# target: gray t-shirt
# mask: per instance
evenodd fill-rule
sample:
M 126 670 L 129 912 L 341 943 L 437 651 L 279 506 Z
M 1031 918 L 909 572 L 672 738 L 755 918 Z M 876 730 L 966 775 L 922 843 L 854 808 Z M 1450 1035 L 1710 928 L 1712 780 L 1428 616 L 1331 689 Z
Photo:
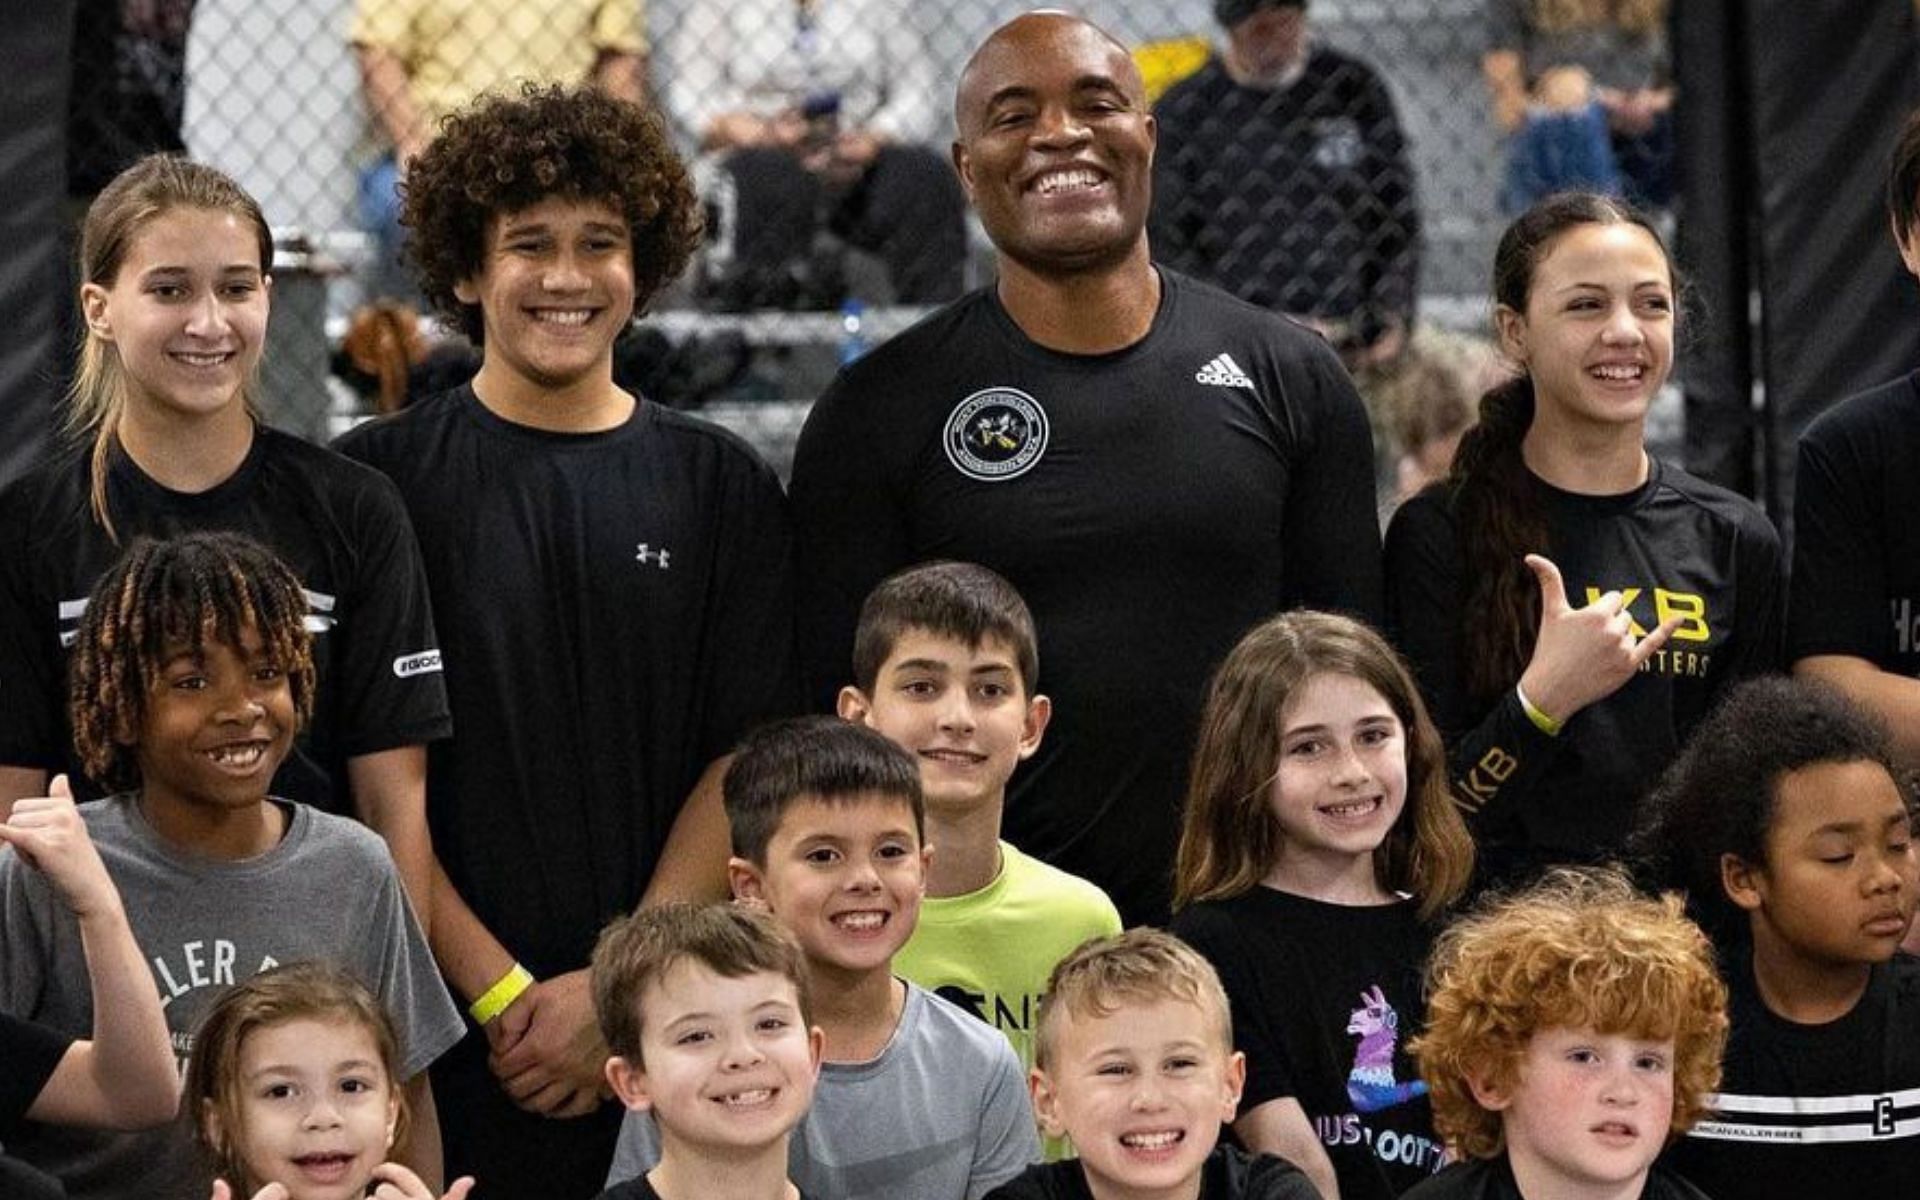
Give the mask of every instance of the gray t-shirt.
M 86 825 L 122 898 L 136 939 L 153 970 L 175 1051 L 184 1068 L 200 1018 L 225 989 L 272 965 L 308 959 L 330 959 L 362 980 L 384 1003 L 399 1033 L 403 1079 L 414 1078 L 464 1034 L 461 1018 L 441 981 L 384 843 L 361 824 L 290 803 L 288 829 L 279 844 L 264 854 L 237 863 L 203 858 L 164 842 L 127 795 L 80 805 Z M 26 867 L 10 849 L 0 849 L 0 1009 L 74 1036 L 89 1036 L 93 1022 L 89 977 L 76 921 L 40 872 Z M 185 1112 L 170 1126 L 133 1135 L 32 1125 L 24 1130 L 8 1151 L 62 1178 L 73 1200 L 206 1200 L 212 1180 L 198 1161 Z
M 790 1145 L 789 1177 L 805 1194 L 837 1200 L 976 1200 L 1040 1159 L 1040 1145 L 1020 1063 L 1004 1036 L 987 1024 L 909 982 L 905 1007 L 894 1037 L 876 1058 L 863 1063 L 823 1064 L 811 1107 L 794 1132 Z M 610 1186 L 649 1171 L 659 1160 L 659 1136 L 651 1115 L 627 1113 L 607 1182 Z

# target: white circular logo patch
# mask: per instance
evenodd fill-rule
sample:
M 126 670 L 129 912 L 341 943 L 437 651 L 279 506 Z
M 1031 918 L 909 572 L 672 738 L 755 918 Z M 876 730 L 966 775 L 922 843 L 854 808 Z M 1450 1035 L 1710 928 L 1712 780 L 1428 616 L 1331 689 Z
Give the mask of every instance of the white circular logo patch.
M 1047 416 L 1032 396 L 1010 387 L 992 387 L 976 392 L 959 403 L 946 422 L 944 441 L 946 454 L 953 466 L 966 476 L 986 483 L 1019 477 L 1039 461 L 1045 451 L 1049 429 Z

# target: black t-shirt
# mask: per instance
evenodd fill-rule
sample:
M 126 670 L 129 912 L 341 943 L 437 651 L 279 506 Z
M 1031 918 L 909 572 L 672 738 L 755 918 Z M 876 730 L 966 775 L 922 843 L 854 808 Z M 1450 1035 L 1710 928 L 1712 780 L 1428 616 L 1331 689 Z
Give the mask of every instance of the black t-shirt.
M 597 1200 L 662 1200 L 644 1174 L 627 1180 L 608 1188 L 600 1194 Z M 808 1200 L 806 1193 L 801 1192 L 798 1200 Z
M 1217 1146 L 1203 1166 L 1198 1200 L 1318 1200 L 1319 1194 L 1307 1177 L 1286 1160 L 1270 1155 L 1249 1156 L 1230 1146 Z M 1092 1200 L 1093 1195 L 1077 1158 L 1034 1165 L 1018 1176 L 988 1193 L 985 1200 Z
M 1419 920 L 1413 901 L 1364 908 L 1329 904 L 1261 886 L 1231 899 L 1196 903 L 1177 912 L 1170 928 L 1206 956 L 1220 975 L 1231 1005 L 1236 1048 L 1246 1053 L 1248 1075 L 1239 1111 L 1241 1116 L 1274 1099 L 1291 1097 L 1299 1101 L 1335 1168 L 1343 1200 L 1388 1200 L 1439 1168 L 1444 1148 L 1433 1131 L 1427 1090 L 1405 1045 L 1419 1032 L 1423 1015 L 1422 974 L 1433 932 Z
M 1317 336 L 1286 320 L 1162 269 L 1162 303 L 1145 338 L 1118 352 L 1091 356 L 1051 352 L 1025 337 L 988 287 L 944 309 L 846 369 L 812 410 L 798 444 L 791 492 L 800 542 L 802 637 L 810 688 L 821 705 L 849 678 L 854 623 L 865 594 L 889 572 L 933 557 L 978 562 L 1006 576 L 1023 595 L 1038 623 L 1042 690 L 1054 699 L 1054 718 L 1039 752 L 1013 778 L 1005 814 L 1005 835 L 1024 850 L 1105 887 L 1129 923 L 1164 919 L 1178 812 L 1197 715 L 1211 670 L 1249 627 L 1283 609 L 1301 604 L 1377 617 L 1380 583 L 1369 432 L 1365 412 L 1336 357 Z
M 36 1100 L 73 1040 L 55 1031 L 0 1012 L 0 1063 L 6 1064 L 0 1071 L 0 1142 L 4 1140 Z
M 1545 736 L 1528 720 L 1509 687 L 1490 708 L 1468 696 L 1463 663 L 1464 568 L 1450 492 L 1440 484 L 1402 505 L 1388 529 L 1386 551 L 1389 625 L 1412 665 L 1448 746 L 1454 797 L 1472 824 L 1481 849 L 1483 878 L 1511 878 L 1552 862 L 1589 861 L 1619 853 L 1636 804 L 1718 696 L 1740 679 L 1779 668 L 1785 599 L 1778 536 L 1752 502 L 1655 460 L 1643 487 L 1617 496 L 1576 496 L 1535 480 L 1549 520 L 1548 556 L 1559 566 L 1570 604 L 1581 607 L 1608 590 L 1622 591 L 1637 634 L 1653 629 L 1668 615 L 1682 616 L 1682 625 L 1633 680 L 1571 717 L 1557 737 Z
M 0 493 L 0 658 L 8 675 L 0 691 L 0 763 L 71 773 L 82 797 L 102 794 L 79 774 L 67 714 L 67 656 L 90 590 L 135 539 L 217 529 L 247 534 L 292 568 L 307 594 L 318 687 L 313 718 L 272 783 L 273 794 L 345 814 L 354 813 L 345 768 L 347 758 L 442 739 L 451 729 L 424 571 L 401 501 L 389 481 L 359 463 L 261 426 L 245 459 L 229 478 L 201 494 L 170 491 L 148 476 L 116 446 L 109 455 L 107 495 L 119 542 L 110 539 L 90 511 L 87 454 L 65 452 Z
M 1507 1155 L 1503 1154 L 1494 1159 L 1464 1161 L 1453 1164 L 1429 1180 L 1404 1193 L 1401 1200 L 1528 1200 L 1517 1187 Z M 1688 1181 L 1656 1166 L 1651 1170 L 1639 1195 L 1639 1200 L 1708 1200 L 1708 1195 Z M 1723 1200 L 1735 1200 L 1746 1193 L 1735 1191 L 1715 1194 Z M 1803 1198 L 1824 1194 L 1814 1191 L 1803 1194 Z
M 1850 1013 L 1825 1025 L 1802 1025 L 1776 1016 L 1759 997 L 1748 957 L 1736 953 L 1728 964 L 1730 1034 L 1715 1111 L 1672 1148 L 1666 1161 L 1712 1196 L 1745 1200 L 1799 1200 L 1811 1196 L 1873 1197 L 1910 1193 L 1920 1179 L 1920 961 L 1903 953 L 1872 969 L 1867 988 Z
M 638 903 L 676 814 L 704 768 L 758 721 L 795 709 L 790 532 L 777 479 L 743 442 L 702 420 L 643 401 L 619 428 L 592 434 L 554 434 L 506 422 L 483 407 L 469 385 L 343 435 L 338 449 L 378 468 L 397 482 L 417 529 L 432 589 L 458 734 L 431 749 L 428 809 L 437 850 L 454 883 L 478 916 L 537 977 L 583 968 L 602 924 Z
M 1790 659 L 1826 654 L 1859 657 L 1886 671 L 1908 677 L 1920 676 L 1920 524 L 1912 519 L 1920 510 L 1920 371 L 1841 402 L 1814 422 L 1799 445 L 1795 492 L 1795 530 L 1788 646 Z
M 1418 268 L 1419 216 L 1406 144 L 1387 88 L 1371 67 L 1333 48 L 1313 44 L 1298 79 L 1277 88 L 1244 87 L 1234 82 L 1217 56 L 1168 90 L 1154 107 L 1158 125 L 1153 214 L 1153 246 L 1164 261 L 1264 308 L 1352 323 L 1351 339 L 1370 344 L 1392 323 L 1410 323 Z

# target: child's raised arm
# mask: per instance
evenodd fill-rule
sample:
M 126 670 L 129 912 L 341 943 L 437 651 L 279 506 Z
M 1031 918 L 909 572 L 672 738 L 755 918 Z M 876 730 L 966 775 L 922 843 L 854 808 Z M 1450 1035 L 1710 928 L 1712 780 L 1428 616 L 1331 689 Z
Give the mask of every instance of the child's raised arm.
M 47 796 L 17 799 L 6 823 L 0 825 L 0 843 L 11 845 L 24 861 L 44 874 L 78 921 L 90 977 L 94 1020 L 93 1039 L 73 1043 L 27 1112 L 32 1119 L 52 1123 L 135 1129 L 162 1124 L 177 1112 L 180 1080 L 155 984 L 131 930 L 121 900 L 78 813 L 65 775 L 55 776 Z

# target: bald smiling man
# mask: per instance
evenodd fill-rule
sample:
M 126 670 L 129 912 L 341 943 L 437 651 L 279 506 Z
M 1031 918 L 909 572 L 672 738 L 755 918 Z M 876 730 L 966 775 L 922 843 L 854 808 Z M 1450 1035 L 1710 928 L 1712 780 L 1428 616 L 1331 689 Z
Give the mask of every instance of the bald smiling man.
M 1025 850 L 1106 887 L 1129 923 L 1165 920 L 1180 804 L 1198 709 L 1210 672 L 1245 630 L 1278 610 L 1307 605 L 1378 619 L 1381 583 L 1368 425 L 1361 404 L 1335 355 L 1314 332 L 1153 264 L 1146 234 L 1156 133 L 1139 74 L 1126 50 L 1098 27 L 1063 13 L 1042 11 L 1003 24 L 972 56 L 957 87 L 954 166 L 997 252 L 998 278 L 847 367 L 813 409 L 799 443 L 791 492 L 801 544 L 803 654 L 820 703 L 849 678 L 853 622 L 866 592 L 893 569 L 932 558 L 972 560 L 1002 573 L 1022 591 L 1039 624 L 1042 689 L 1055 700 L 1055 717 L 1039 753 L 1015 776 L 1005 815 L 1005 836 Z M 941 749 L 965 748 L 971 729 L 943 729 Z

